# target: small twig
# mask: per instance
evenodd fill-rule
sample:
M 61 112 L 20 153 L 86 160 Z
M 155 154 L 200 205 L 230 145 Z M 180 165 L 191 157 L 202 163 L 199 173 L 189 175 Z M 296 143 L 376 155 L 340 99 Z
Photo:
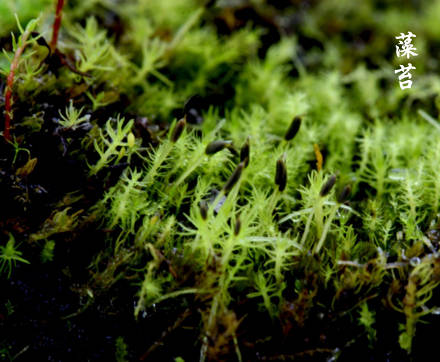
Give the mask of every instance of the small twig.
M 17 354 L 14 354 L 16 355 L 12 357 L 11 361 L 15 360 L 16 359 L 24 353 L 30 348 L 30 345 L 28 345 L 26 346 L 20 350 Z
M 361 299 L 351 307 L 347 310 L 345 310 L 339 313 L 338 316 L 339 317 L 345 316 L 346 315 L 350 313 L 355 309 L 368 300 L 376 298 L 379 295 L 376 293 Z
M 61 317 L 61 320 L 64 320 L 72 318 L 77 316 L 83 313 L 88 307 L 92 305 L 94 300 L 91 296 L 87 301 L 85 305 L 84 305 L 76 311 L 68 315 L 64 316 Z
M 296 360 L 301 357 L 309 356 L 312 357 L 317 354 L 328 354 L 335 353 L 335 349 L 325 348 L 317 348 L 313 349 L 310 349 L 299 352 L 298 352 L 291 354 L 284 354 L 266 355 L 260 356 L 259 359 L 263 361 L 281 361 Z
M 362 264 L 355 261 L 343 260 L 338 260 L 337 263 L 337 265 L 352 266 L 362 268 L 366 265 L 364 264 Z
M 438 130 L 440 131 L 440 124 L 432 117 L 427 113 L 420 109 L 419 108 L 418 113 L 419 115 L 432 125 Z
M 359 263 L 355 261 L 339 260 L 338 259 L 337 264 L 340 265 L 351 266 L 360 268 L 364 268 L 366 265 L 366 263 Z M 392 269 L 404 267 L 408 265 L 408 262 L 391 262 L 393 263 L 388 263 L 383 266 L 384 270 L 391 269 Z
M 158 341 L 157 341 L 152 345 L 150 347 L 139 359 L 140 360 L 146 360 L 158 347 L 163 345 L 164 340 L 185 321 L 186 318 L 190 316 L 192 312 L 190 308 L 187 308 L 180 317 L 176 320 L 174 324 L 166 329 L 162 334 Z
M 61 24 L 62 16 L 62 10 L 64 6 L 64 0 L 58 0 L 57 2 L 55 18 L 54 22 L 53 27 L 52 37 L 50 45 L 52 52 L 54 52 L 57 46 L 57 44 L 58 36 Z

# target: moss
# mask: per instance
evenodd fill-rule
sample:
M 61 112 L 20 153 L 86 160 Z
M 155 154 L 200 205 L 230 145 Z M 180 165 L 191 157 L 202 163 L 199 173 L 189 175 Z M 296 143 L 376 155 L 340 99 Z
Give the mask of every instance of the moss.
M 366 1 L 359 5 L 346 1 L 310 2 L 308 10 L 295 2 L 285 7 L 270 1 L 237 2 L 165 1 L 96 2 L 67 2 L 57 44 L 48 46 L 56 6 L 51 2 L 20 1 L 16 9 L 22 24 L 40 16 L 18 32 L 9 7 L 0 23 L 3 50 L 1 85 L 12 97 L 0 98 L 0 106 L 11 115 L 10 140 L 1 144 L 0 184 L 5 195 L 0 221 L 4 252 L 12 246 L 7 235 L 16 235 L 26 246 L 12 252 L 20 262 L 3 277 L 15 305 L 21 301 L 12 280 L 31 280 L 30 275 L 51 267 L 69 291 L 70 307 L 56 315 L 57 320 L 80 322 L 83 314 L 110 320 L 114 316 L 126 329 L 112 332 L 111 344 L 102 347 L 104 355 L 121 360 L 156 358 L 187 360 L 235 360 L 274 359 L 321 357 L 351 359 L 355 350 L 373 352 L 378 361 L 390 353 L 396 360 L 421 356 L 428 327 L 421 328 L 421 320 L 435 326 L 434 313 L 438 298 L 439 265 L 439 160 L 437 24 L 431 16 L 440 3 L 398 6 L 393 2 Z M 412 89 L 401 91 L 395 76 L 394 41 L 403 28 L 414 32 L 420 56 L 414 59 L 417 68 Z M 11 347 L 2 342 L 2 353 L 12 354 L 20 344 L 11 340 Z M 5 324 L 15 332 L 18 324 L 7 316 Z M 146 335 L 142 343 L 136 339 L 133 326 Z M 15 72 L 14 82 L 5 82 L 12 68 Z M 81 358 L 93 358 L 93 353 L 86 350 Z M 62 324 L 61 328 L 71 332 L 72 324 Z M 180 338 L 188 345 L 178 349 Z M 11 39 L 3 34 L 18 33 Z

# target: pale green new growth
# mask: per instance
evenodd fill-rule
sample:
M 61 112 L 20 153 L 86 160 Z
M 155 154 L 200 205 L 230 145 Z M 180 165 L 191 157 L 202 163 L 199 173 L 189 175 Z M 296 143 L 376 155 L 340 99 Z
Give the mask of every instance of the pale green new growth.
M 90 174 L 93 175 L 100 171 L 104 166 L 115 165 L 123 159 L 123 158 L 129 160 L 134 153 L 138 151 L 137 145 L 130 145 L 127 139 L 133 125 L 133 119 L 125 123 L 125 119 L 118 116 L 115 120 L 111 119 L 108 120 L 105 126 L 104 132 L 99 128 L 99 139 L 94 141 L 94 147 L 100 158 L 96 164 L 90 167 Z
M 60 110 L 60 112 L 59 112 L 61 119 L 59 122 L 60 125 L 65 128 L 76 128 L 80 126 L 85 122 L 89 120 L 90 116 L 86 115 L 84 116 L 80 116 L 83 111 L 84 107 L 77 109 L 73 106 L 73 101 L 71 100 L 69 104 L 69 107 L 67 107 L 63 115 Z
M 13 266 L 15 267 L 17 262 L 21 262 L 27 264 L 30 262 L 20 256 L 23 254 L 17 248 L 14 244 L 15 244 L 15 240 L 12 234 L 9 234 L 9 239 L 5 246 L 1 245 L 0 248 L 0 274 L 7 271 L 7 277 L 10 278 L 12 273 Z

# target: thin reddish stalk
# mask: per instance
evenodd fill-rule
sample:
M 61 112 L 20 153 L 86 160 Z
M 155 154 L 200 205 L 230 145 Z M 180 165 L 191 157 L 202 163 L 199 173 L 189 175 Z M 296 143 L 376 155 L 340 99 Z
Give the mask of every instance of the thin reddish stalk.
M 14 56 L 7 79 L 7 84 L 5 90 L 5 116 L 4 133 L 3 133 L 5 141 L 10 141 L 10 124 L 12 117 L 12 108 L 11 110 L 12 102 L 12 93 L 14 81 L 15 72 L 18 67 L 20 57 L 24 50 L 27 43 L 27 39 L 31 33 L 29 31 L 25 31 L 21 38 L 21 44 L 16 50 Z
M 64 0 L 58 0 L 56 8 L 56 12 L 55 19 L 53 26 L 53 30 L 52 37 L 50 45 L 52 52 L 56 49 L 59 31 L 61 25 L 62 15 L 62 10 L 64 6 Z

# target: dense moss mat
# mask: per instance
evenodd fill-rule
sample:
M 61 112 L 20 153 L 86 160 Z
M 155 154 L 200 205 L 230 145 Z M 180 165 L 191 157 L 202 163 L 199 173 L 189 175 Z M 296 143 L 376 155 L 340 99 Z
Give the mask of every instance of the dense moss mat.
M 150 360 L 154 361 L 255 360 L 399 361 L 414 360 L 437 349 L 428 342 L 438 329 L 440 266 L 440 151 L 439 102 L 440 1 L 275 1 L 119 0 L 66 1 L 57 46 L 50 46 L 56 6 L 53 1 L 7 0 L 0 2 L 0 43 L 4 50 L 0 63 L 0 109 L 11 117 L 10 140 L 4 129 L 0 147 L 0 357 L 5 360 Z M 410 31 L 416 34 L 412 89 L 401 90 L 394 70 L 403 62 L 395 55 L 396 35 Z M 11 87 L 6 84 L 11 71 L 16 72 Z M 13 102 L 9 111 L 8 88 Z

